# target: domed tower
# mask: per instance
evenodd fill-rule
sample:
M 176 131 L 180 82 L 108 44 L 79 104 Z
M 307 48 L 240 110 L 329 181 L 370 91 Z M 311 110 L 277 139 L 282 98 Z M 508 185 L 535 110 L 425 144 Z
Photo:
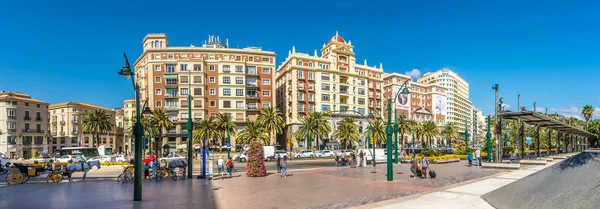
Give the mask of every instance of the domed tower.
M 329 41 L 321 50 L 322 54 L 322 57 L 331 60 L 332 66 L 331 64 L 331 69 L 337 69 L 342 70 L 346 72 L 354 72 L 355 55 L 353 52 L 354 45 L 353 47 L 350 42 L 346 42 L 343 37 L 340 36 L 336 30 L 336 33 Z

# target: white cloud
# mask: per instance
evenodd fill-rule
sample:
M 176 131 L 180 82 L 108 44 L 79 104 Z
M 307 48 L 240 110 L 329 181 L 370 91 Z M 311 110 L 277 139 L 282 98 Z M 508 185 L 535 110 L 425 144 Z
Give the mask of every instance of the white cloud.
M 419 69 L 413 69 L 410 71 L 405 72 L 405 75 L 407 75 L 411 77 L 412 78 L 417 79 L 421 77 L 422 75 Z
M 502 107 L 505 109 L 503 110 L 510 110 L 511 107 L 513 107 L 509 104 L 504 103 L 503 105 L 502 103 Z
M 550 114 L 557 113 L 563 115 L 566 117 L 572 117 L 580 119 L 580 120 L 584 120 L 583 115 L 580 113 L 582 112 L 582 108 L 580 108 L 572 106 L 573 107 L 565 108 L 548 108 L 548 113 L 552 113 Z M 593 118 L 600 118 L 600 107 L 595 107 L 594 109 Z M 539 113 L 540 112 L 545 112 L 545 108 L 543 111 L 539 108 L 537 108 Z

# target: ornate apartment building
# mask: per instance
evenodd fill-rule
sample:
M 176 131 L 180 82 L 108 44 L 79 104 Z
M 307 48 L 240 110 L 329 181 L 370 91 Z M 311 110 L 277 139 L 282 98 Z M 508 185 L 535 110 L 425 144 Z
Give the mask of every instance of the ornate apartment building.
M 49 105 L 48 109 L 50 116 L 50 124 L 51 139 L 48 146 L 50 146 L 50 152 L 63 147 L 75 147 L 79 146 L 86 147 L 92 147 L 92 131 L 84 131 L 83 128 L 84 118 L 86 113 L 98 110 L 104 110 L 110 119 L 110 123 L 112 124 L 112 131 L 100 132 L 100 139 L 99 146 L 108 146 L 112 147 L 114 152 L 123 152 L 123 130 L 117 126 L 115 119 L 116 113 L 115 111 L 99 106 L 80 102 L 66 102 L 62 103 Z M 99 145 L 96 141 L 94 146 Z
M 363 126 L 363 131 L 367 127 L 357 112 L 366 116 L 369 112 L 369 106 L 381 112 L 382 108 L 382 98 L 383 69 L 382 65 L 369 67 L 366 62 L 357 65 L 353 46 L 350 41 L 346 42 L 337 32 L 322 48 L 320 56 L 315 49 L 313 55 L 297 52 L 293 46 L 288 56 L 278 68 L 277 73 L 277 107 L 282 111 L 286 124 L 285 132 L 279 140 L 279 144 L 284 144 L 299 129 L 302 118 L 307 116 L 311 112 L 319 111 L 326 112 L 330 109 L 334 115 L 338 115 L 341 117 L 333 117 L 331 121 L 333 130 L 342 117 L 357 117 L 359 125 Z M 296 142 L 303 147 L 304 139 L 297 139 Z
M 48 103 L 34 99 L 30 96 L 26 94 L 17 92 L 8 92 L 0 91 L 0 152 L 2 152 L 8 157 L 22 157 L 27 159 L 31 157 L 36 150 L 41 156 L 42 152 L 49 149 L 49 138 L 50 134 L 48 128 Z
M 445 125 L 447 111 L 446 100 L 447 88 L 437 84 L 421 84 L 413 81 L 411 77 L 406 75 L 396 73 L 384 74 L 384 109 L 387 108 L 388 97 L 392 97 L 392 110 L 396 110 L 397 117 L 402 117 L 403 115 L 407 118 L 412 119 L 418 122 L 433 121 L 440 127 Z M 396 100 L 394 101 L 397 92 L 401 92 L 400 86 L 408 80 L 406 87 L 411 91 L 409 95 L 400 94 Z M 409 134 L 405 134 L 404 138 L 405 141 L 409 139 Z M 395 119 L 392 116 L 393 123 Z M 438 143 L 436 139 L 434 143 Z
M 229 48 L 228 40 L 223 41 L 218 37 L 211 36 L 200 46 L 170 46 L 166 34 L 149 34 L 142 40 L 143 52 L 135 62 L 135 72 L 137 81 L 141 88 L 141 101 L 147 100 L 151 109 L 163 109 L 167 112 L 169 119 L 176 124 L 175 128 L 163 131 L 162 145 L 168 144 L 172 152 L 177 147 L 185 148 L 187 141 L 187 132 L 185 124 L 190 116 L 195 120 L 205 119 L 220 113 L 231 113 L 234 121 L 240 130 L 249 122 L 256 119 L 262 107 L 275 106 L 274 83 L 276 53 L 255 47 L 243 48 Z M 192 115 L 188 115 L 188 94 L 192 94 Z M 235 137 L 232 137 L 232 144 L 235 144 Z
M 458 129 L 459 133 L 464 134 L 465 130 L 465 127 L 468 127 L 470 133 L 473 133 L 472 125 L 473 123 L 473 116 L 472 103 L 469 98 L 469 84 L 456 73 L 447 68 L 444 68 L 435 72 L 425 73 L 422 77 L 418 79 L 417 83 L 424 85 L 429 84 L 437 84 L 447 88 L 446 94 L 447 102 L 447 110 L 446 121 L 454 124 Z

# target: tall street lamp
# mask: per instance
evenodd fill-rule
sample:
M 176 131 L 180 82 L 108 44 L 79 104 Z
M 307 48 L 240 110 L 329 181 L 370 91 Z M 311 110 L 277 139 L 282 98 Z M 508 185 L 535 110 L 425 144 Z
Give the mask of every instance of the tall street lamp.
M 466 119 L 465 122 L 465 146 L 466 144 L 465 148 L 468 148 L 468 137 L 469 139 L 468 126 Z
M 490 129 L 491 128 L 490 123 L 490 117 L 488 114 L 487 121 L 487 132 L 486 136 L 487 140 L 487 161 L 490 162 L 491 162 L 491 139 L 492 135 Z
M 190 93 L 191 89 L 191 82 L 188 80 L 188 118 L 186 126 L 187 130 L 187 139 L 188 143 L 187 150 L 188 151 L 187 156 L 189 162 L 188 163 L 188 169 L 187 167 L 188 173 L 188 178 L 192 178 L 193 153 L 192 152 L 192 138 L 193 124 L 192 120 L 191 103 L 192 98 Z M 191 70 L 188 70 L 188 79 L 192 79 L 191 78 Z
M 140 102 L 140 97 L 139 86 L 135 81 L 135 73 L 130 66 L 128 59 L 125 53 L 123 53 L 125 61 L 125 66 L 117 74 L 124 76 L 126 80 L 132 77 L 132 82 L 135 93 L 136 105 L 136 122 L 134 126 L 134 136 L 136 143 L 135 142 L 134 165 L 134 201 L 142 201 L 142 152 L 143 144 L 142 137 L 143 133 L 141 121 Z
M 394 135 L 394 141 L 395 159 L 395 163 L 397 164 L 399 163 L 398 154 L 399 150 L 398 149 L 398 132 L 399 130 L 397 118 L 397 112 L 396 103 L 398 100 L 398 96 L 401 94 L 410 94 L 409 90 L 405 86 L 409 80 L 406 80 L 401 86 L 398 90 L 395 95 L 394 102 L 394 125 L 393 129 Z M 405 116 L 403 113 L 402 117 L 405 118 Z M 402 138 L 405 136 L 401 136 Z

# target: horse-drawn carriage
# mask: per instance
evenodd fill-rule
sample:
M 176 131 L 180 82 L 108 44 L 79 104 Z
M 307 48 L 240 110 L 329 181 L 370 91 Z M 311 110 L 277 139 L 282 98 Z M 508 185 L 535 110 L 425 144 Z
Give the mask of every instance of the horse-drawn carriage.
M 19 170 L 17 171 L 10 171 L 6 176 L 6 182 L 9 184 L 22 184 L 26 183 L 29 179 L 31 177 L 35 177 L 39 175 L 39 174 L 36 168 L 29 166 L 26 165 L 22 163 L 13 163 L 13 166 Z
M 100 169 L 100 164 L 99 160 L 89 160 L 91 161 L 83 162 L 73 162 L 71 163 L 66 165 L 64 169 L 60 170 L 54 170 L 49 174 L 47 175 L 46 180 L 47 183 L 58 183 L 62 181 L 64 177 L 68 178 L 69 182 L 73 182 L 72 179 L 72 174 L 75 172 L 83 172 L 83 180 L 84 182 L 88 171 L 92 169 L 91 168 L 95 166 L 99 169 Z

